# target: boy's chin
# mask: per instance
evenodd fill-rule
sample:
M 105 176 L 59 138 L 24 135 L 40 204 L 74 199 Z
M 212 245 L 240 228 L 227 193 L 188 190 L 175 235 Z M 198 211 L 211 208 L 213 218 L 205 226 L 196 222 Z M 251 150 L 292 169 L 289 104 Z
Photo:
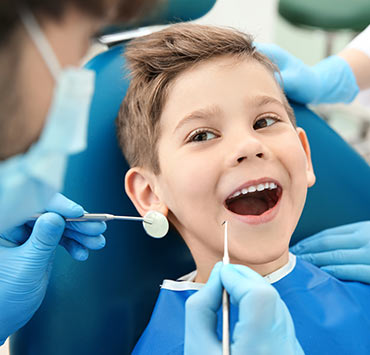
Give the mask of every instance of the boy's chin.
M 289 256 L 289 239 L 285 240 L 279 240 L 267 242 L 253 241 L 246 242 L 238 245 L 233 246 L 232 250 L 229 250 L 231 263 L 244 265 L 249 267 L 259 273 L 265 275 L 276 270 L 288 262 Z

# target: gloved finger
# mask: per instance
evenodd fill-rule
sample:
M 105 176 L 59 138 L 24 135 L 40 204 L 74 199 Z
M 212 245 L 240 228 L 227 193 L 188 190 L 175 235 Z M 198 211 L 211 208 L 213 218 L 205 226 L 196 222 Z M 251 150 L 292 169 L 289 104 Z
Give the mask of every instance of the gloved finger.
M 3 247 L 10 248 L 19 246 L 20 245 L 14 242 L 9 241 L 0 237 L 0 248 Z
M 237 306 L 239 306 L 239 315 L 240 319 L 249 319 L 251 322 L 262 313 L 268 314 L 268 307 L 270 306 L 274 307 L 275 303 L 274 300 L 279 297 L 275 289 L 260 275 L 248 267 L 240 265 L 225 265 L 221 270 L 221 280 L 228 293 L 229 293 L 231 302 Z M 249 314 L 251 306 L 254 310 L 253 314 Z
M 220 271 L 222 266 L 222 262 L 215 263 L 215 265 L 206 284 L 197 292 L 188 299 L 186 303 L 188 309 L 191 314 L 197 309 L 197 311 L 205 308 L 214 311 L 212 312 L 217 312 L 221 304 L 222 290 L 222 286 L 220 278 Z
M 59 214 L 65 218 L 76 218 L 82 216 L 84 212 L 84 209 L 79 205 L 73 201 L 67 198 L 63 195 L 59 193 L 56 193 L 52 199 L 51 199 L 46 208 L 47 213 L 48 212 L 54 212 Z
M 275 72 L 274 75 L 275 79 L 279 85 L 281 89 L 285 90 L 284 89 L 284 81 L 282 76 L 281 73 L 277 72 Z
M 370 256 L 365 253 L 360 249 L 339 249 L 330 251 L 318 253 L 311 253 L 303 254 L 299 255 L 300 258 L 313 264 L 319 267 L 329 265 L 359 264 L 364 263 L 368 263 L 370 266 Z
M 32 230 L 32 228 L 31 228 L 26 225 L 21 225 L 21 226 L 13 228 L 5 232 L 1 233 L 0 238 L 7 241 L 13 243 L 15 247 L 16 246 L 24 243 L 28 238 Z
M 56 250 L 55 249 L 51 256 L 48 263 L 47 267 L 45 271 L 43 279 L 47 282 L 46 283 L 44 287 L 45 287 L 45 293 L 49 281 L 53 266 L 53 262 L 55 257 Z
M 42 259 L 50 257 L 53 252 L 59 243 L 64 231 L 65 226 L 65 222 L 63 218 L 59 215 L 55 213 L 45 213 L 37 219 L 29 239 L 25 242 L 24 247 L 36 258 L 37 256 Z
M 268 43 L 254 43 L 254 44 L 258 51 L 265 55 L 275 64 L 279 67 L 280 71 L 282 71 L 286 66 L 289 62 L 294 61 L 300 61 L 289 53 L 278 46 L 274 44 Z
M 352 223 L 335 227 L 326 229 L 314 235 L 319 237 L 320 236 L 330 234 L 340 235 L 345 234 L 352 234 L 359 230 L 363 228 L 370 228 L 370 221 L 364 221 L 360 222 Z
M 312 253 L 328 251 L 338 249 L 353 249 L 361 247 L 369 241 L 370 235 L 365 235 L 365 233 L 353 233 L 353 225 L 349 228 L 345 228 L 341 229 L 335 228 L 326 230 L 305 239 L 299 242 L 289 249 L 294 253 L 298 255 L 306 253 Z
M 93 250 L 98 250 L 104 247 L 106 243 L 104 236 L 100 234 L 106 230 L 106 226 L 104 222 L 79 222 L 82 224 L 89 224 L 83 228 L 78 228 L 85 233 L 83 233 L 72 229 L 65 229 L 63 235 L 64 236 L 75 240 L 86 247 Z M 33 229 L 27 225 L 22 225 L 11 230 L 7 232 L 1 234 L 0 239 L 0 245 L 8 247 L 12 247 L 20 245 L 24 243 L 29 237 Z M 1 241 L 2 239 L 5 240 L 3 244 Z M 35 223 L 33 221 L 33 226 Z M 66 226 L 69 224 L 68 222 Z
M 259 286 L 257 285 L 269 285 L 265 279 L 260 275 L 251 269 L 242 265 L 238 265 L 231 264 L 227 265 L 224 265 L 221 270 L 221 279 L 222 283 L 229 294 L 231 298 L 231 303 L 238 305 L 251 289 Z
M 339 279 L 349 281 L 356 281 L 365 283 L 370 284 L 370 269 L 369 265 L 332 265 L 321 267 L 321 270 L 326 272 Z
M 314 89 L 310 90 L 305 90 L 305 83 L 296 78 L 303 77 L 311 77 L 310 84 L 313 88 L 318 81 L 313 79 L 314 73 L 308 68 L 306 72 L 302 73 L 305 69 L 301 66 L 301 71 L 299 72 L 291 67 L 286 67 L 288 68 L 282 70 L 281 73 L 283 80 L 283 89 L 286 95 L 291 99 L 297 102 L 304 103 L 308 103 L 316 98 L 316 93 Z
M 272 330 L 277 319 L 282 322 L 282 318 L 285 313 L 285 306 L 281 300 L 276 290 L 261 276 L 252 270 L 244 266 L 238 265 L 225 265 L 221 271 L 221 279 L 226 289 L 230 293 L 231 301 L 239 308 L 239 316 L 232 336 L 234 344 L 252 342 L 255 337 L 264 334 Z M 246 335 L 246 328 L 248 331 Z
M 86 261 L 89 255 L 89 252 L 87 248 L 80 244 L 76 241 L 65 237 L 61 240 L 60 245 L 65 248 L 68 253 L 76 260 L 79 261 Z
M 94 250 L 98 250 L 104 247 L 106 243 L 106 241 L 103 235 L 99 234 L 100 235 L 87 235 L 79 232 L 66 229 L 64 232 L 63 236 L 76 241 L 80 244 L 89 249 Z
M 296 78 L 296 74 L 295 72 L 288 69 L 284 69 L 280 71 L 282 78 L 282 87 L 284 91 L 287 96 L 293 94 L 297 91 L 297 85 L 299 85 L 299 83 Z
M 184 355 L 191 355 L 199 352 L 201 348 L 207 347 L 207 352 L 214 354 L 220 353 L 220 342 L 217 337 L 216 331 L 217 325 L 217 311 L 221 305 L 222 291 L 222 287 L 220 277 L 221 261 L 214 266 L 208 281 L 203 288 L 188 298 L 186 302 L 185 331 L 185 336 Z
M 90 222 L 84 221 L 82 222 L 67 222 L 66 227 L 66 229 L 71 230 L 72 230 L 88 235 L 93 235 L 91 236 L 103 234 L 106 230 L 107 226 L 105 222 Z

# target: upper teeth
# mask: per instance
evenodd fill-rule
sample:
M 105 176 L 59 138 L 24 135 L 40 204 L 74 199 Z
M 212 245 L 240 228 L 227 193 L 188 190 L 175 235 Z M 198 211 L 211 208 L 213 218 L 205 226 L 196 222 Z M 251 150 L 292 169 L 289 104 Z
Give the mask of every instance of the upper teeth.
M 256 185 L 252 185 L 246 188 L 244 188 L 241 190 L 239 190 L 232 194 L 229 198 L 237 197 L 238 196 L 242 194 L 244 195 L 245 194 L 257 191 L 262 191 L 266 189 L 270 189 L 269 190 L 277 188 L 277 185 L 273 182 L 265 182 L 267 183 L 263 183 Z

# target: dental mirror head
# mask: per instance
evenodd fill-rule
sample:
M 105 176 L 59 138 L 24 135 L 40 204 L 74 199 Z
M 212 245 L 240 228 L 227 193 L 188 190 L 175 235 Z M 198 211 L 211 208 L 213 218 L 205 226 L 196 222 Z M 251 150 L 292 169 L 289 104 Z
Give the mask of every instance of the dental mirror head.
M 152 237 L 155 238 L 159 238 L 157 239 L 164 237 L 167 233 L 169 229 L 169 224 L 167 218 L 161 213 L 157 211 L 152 210 L 148 212 L 147 212 L 142 223 L 143 223 L 143 227 L 147 234 Z

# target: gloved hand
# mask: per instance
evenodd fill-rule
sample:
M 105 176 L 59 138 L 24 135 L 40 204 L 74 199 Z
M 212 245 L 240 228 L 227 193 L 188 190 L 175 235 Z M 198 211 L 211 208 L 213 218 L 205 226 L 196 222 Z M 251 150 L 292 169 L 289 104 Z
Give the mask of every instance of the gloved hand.
M 46 213 L 40 216 L 35 223 L 28 223 L 0 235 L 0 345 L 4 343 L 7 337 L 27 323 L 39 307 L 45 295 L 56 247 L 60 243 L 76 260 L 85 260 L 88 256 L 88 249 L 101 249 L 105 244 L 105 240 L 101 233 L 105 232 L 106 226 L 103 222 L 67 222 L 61 217 L 72 218 L 81 216 L 84 212 L 82 207 L 58 193 L 51 201 Z
M 231 355 L 251 354 L 256 355 L 262 354 L 289 355 L 305 354 L 296 338 L 293 322 L 286 306 L 275 289 L 261 276 L 247 267 L 239 265 L 224 265 L 218 262 L 212 272 L 207 284 L 199 291 L 190 297 L 186 302 L 185 355 L 210 354 L 222 354 L 222 343 L 218 339 L 216 334 L 217 314 L 222 302 L 222 284 L 230 295 L 230 301 L 239 308 L 239 318 L 233 333 L 230 337 L 231 341 Z
M 358 281 L 370 284 L 370 221 L 360 222 L 325 230 L 299 242 L 290 249 L 293 253 L 305 260 L 314 264 L 339 279 L 353 281 Z
M 311 67 L 304 64 L 302 61 L 276 45 L 272 44 L 255 43 L 257 50 L 264 54 L 274 63 L 279 67 L 283 82 L 282 86 L 287 96 L 294 101 L 306 104 L 310 103 L 314 104 L 342 102 L 347 103 L 351 102 L 359 92 L 359 88 L 352 70 L 348 63 L 342 58 L 336 55 L 328 57 Z

